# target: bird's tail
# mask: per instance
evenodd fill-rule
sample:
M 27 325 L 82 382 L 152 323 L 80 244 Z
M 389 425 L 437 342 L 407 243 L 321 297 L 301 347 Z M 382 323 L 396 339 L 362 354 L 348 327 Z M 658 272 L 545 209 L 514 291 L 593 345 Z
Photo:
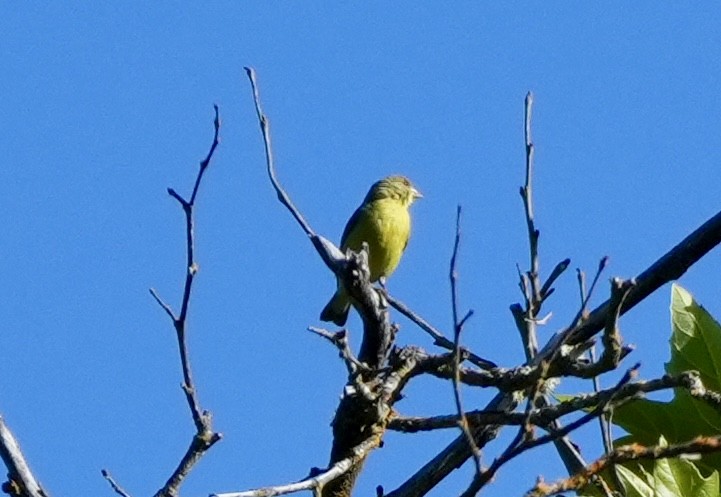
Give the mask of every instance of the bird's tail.
M 343 290 L 339 288 L 328 303 L 323 309 L 320 315 L 320 320 L 328 322 L 332 322 L 338 326 L 344 326 L 347 320 L 350 308 L 350 302 L 347 296 Z

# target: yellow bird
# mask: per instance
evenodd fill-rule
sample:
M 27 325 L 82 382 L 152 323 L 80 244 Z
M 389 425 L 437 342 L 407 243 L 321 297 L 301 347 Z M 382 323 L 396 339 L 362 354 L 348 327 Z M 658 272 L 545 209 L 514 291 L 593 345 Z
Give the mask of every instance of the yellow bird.
M 357 252 L 361 250 L 363 241 L 368 244 L 368 258 L 371 283 L 390 276 L 397 266 L 409 240 L 411 229 L 409 207 L 417 199 L 422 198 L 421 194 L 405 176 L 390 176 L 373 184 L 360 207 L 353 213 L 344 230 L 341 240 L 341 249 L 345 252 L 348 248 Z M 340 279 L 337 283 L 337 290 L 331 299 L 321 312 L 320 319 L 343 327 L 347 319 L 351 303 L 348 295 Z

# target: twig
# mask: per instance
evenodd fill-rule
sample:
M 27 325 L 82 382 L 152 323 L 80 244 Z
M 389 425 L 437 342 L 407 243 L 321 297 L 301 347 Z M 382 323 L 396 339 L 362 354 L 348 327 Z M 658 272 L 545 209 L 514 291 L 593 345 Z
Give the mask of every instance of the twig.
M 299 211 L 294 205 L 285 191 L 280 184 L 276 176 L 273 154 L 271 143 L 270 122 L 267 116 L 263 112 L 260 99 L 255 70 L 250 67 L 245 67 L 244 69 L 250 82 L 253 94 L 255 107 L 263 138 L 266 160 L 267 170 L 270 180 L 279 200 L 290 212 L 299 224 L 303 230 L 309 237 L 315 234 L 309 225 Z
M 614 277 L 611 281 L 611 295 L 609 307 L 610 319 L 606 320 L 602 341 L 604 346 L 603 351 L 599 360 L 589 365 L 584 365 L 576 364 L 571 367 L 575 370 L 573 374 L 583 378 L 593 378 L 604 372 L 615 369 L 624 355 L 621 339 L 617 324 L 620 316 L 620 311 L 624 301 L 635 286 L 635 280 L 622 280 Z
M 324 262 L 344 282 L 346 289 L 350 292 L 354 305 L 364 320 L 364 331 L 361 348 L 357 358 L 373 367 L 379 367 L 386 357 L 391 345 L 390 322 L 386 306 L 370 282 L 368 277 L 367 256 L 363 252 L 356 254 L 351 251 L 344 255 L 334 244 L 315 233 L 296 207 L 278 181 L 276 174 L 271 143 L 270 122 L 262 109 L 255 70 L 249 67 L 244 67 L 251 85 L 255 107 L 263 139 L 268 175 L 279 200 L 289 211 L 309 238 Z
M 535 226 L 533 208 L 532 185 L 534 152 L 535 148 L 531 136 L 531 124 L 533 100 L 533 95 L 530 91 L 526 96 L 525 103 L 524 128 L 524 132 L 526 155 L 526 169 L 525 184 L 521 189 L 521 193 L 524 203 L 530 247 L 530 266 L 529 277 L 531 288 L 531 294 L 534 299 L 540 300 L 540 290 L 538 278 L 539 263 L 538 254 L 538 244 L 539 232 Z
M 610 453 L 613 447 L 610 418 L 605 412 L 603 415 L 599 416 L 598 420 L 604 451 L 606 454 Z M 594 392 L 598 393 L 601 389 L 600 377 L 595 375 L 592 379 L 592 383 Z M 596 362 L 595 345 L 589 349 L 589 356 L 592 363 Z
M 8 482 L 2 486 L 5 490 L 5 485 L 9 486 L 6 493 L 13 495 L 32 497 L 47 497 L 48 495 L 39 483 L 30 469 L 17 441 L 5 422 L 2 416 L 0 416 L 0 455 L 8 471 Z
M 608 256 L 604 256 L 600 260 L 590 288 L 586 292 L 585 283 L 585 274 L 579 269 L 577 269 L 581 301 L 580 309 L 571 326 L 576 326 L 587 317 L 587 307 L 596 285 L 599 279 L 600 275 L 607 265 L 608 261 Z M 613 448 L 611 431 L 610 414 L 605 412 L 598 418 L 598 422 L 605 454 L 609 454 Z M 600 378 L 598 375 L 592 378 L 593 387 L 595 392 L 601 391 Z M 595 344 L 590 347 L 588 352 L 591 363 L 596 363 Z
M 534 488 L 527 493 L 525 497 L 542 497 L 554 495 L 564 492 L 582 489 L 591 482 L 592 477 L 598 475 L 604 470 L 617 464 L 630 461 L 655 460 L 676 457 L 682 455 L 712 453 L 721 451 L 721 435 L 709 437 L 701 436 L 687 442 L 665 446 L 656 445 L 647 447 L 638 444 L 634 444 L 618 447 L 609 454 L 588 465 L 583 471 L 571 477 L 549 484 L 539 481 Z
M 571 261 L 568 257 L 558 263 L 554 268 L 546 281 L 541 288 L 540 293 L 542 300 L 545 301 L 555 290 L 551 287 L 555 282 L 563 273 L 569 266 Z
M 293 483 L 240 492 L 234 492 L 211 494 L 211 497 L 270 497 L 302 491 L 322 489 L 324 485 L 349 471 L 354 466 L 364 459 L 370 451 L 378 447 L 380 443 L 380 439 L 372 438 L 352 449 L 352 456 L 339 461 L 327 470 L 318 475 Z
M 586 303 L 586 296 L 587 296 L 585 280 L 585 273 L 579 268 L 577 268 L 577 279 L 579 287 L 580 300 L 580 304 L 581 310 L 578 314 L 582 314 Z
M 545 324 L 552 314 L 550 313 L 543 319 L 538 318 L 543 304 L 554 292 L 553 284 L 563 274 L 570 264 L 570 259 L 567 258 L 557 263 L 544 284 L 540 284 L 540 262 L 538 247 L 540 233 L 535 224 L 532 186 L 535 148 L 531 136 L 533 96 L 529 91 L 524 102 L 524 140 L 526 160 L 525 169 L 525 185 L 519 189 L 523 201 L 529 245 L 530 269 L 524 273 L 518 268 L 520 284 L 525 297 L 525 308 L 517 303 L 511 304 L 510 309 L 523 344 L 526 361 L 531 362 L 536 357 L 538 349 L 537 334 L 537 326 Z M 558 439 L 555 443 L 560 456 L 569 470 L 585 463 L 569 439 Z M 548 403 L 544 396 L 538 398 L 538 394 L 543 388 L 543 376 L 533 384 L 527 408 L 535 407 L 536 402 Z M 554 421 L 549 428 L 561 429 L 560 424 Z M 539 365 L 545 363 L 542 359 L 533 363 Z M 526 437 L 530 434 L 527 430 Z
M 175 322 L 176 318 L 172 309 L 167 303 L 162 300 L 158 293 L 154 288 L 150 288 L 149 291 L 151 295 L 161 308 L 163 309 L 173 322 Z
M 454 343 L 443 335 L 443 333 L 438 330 L 403 303 L 390 295 L 385 295 L 390 306 L 397 310 L 417 325 L 434 339 L 434 345 L 438 346 L 450 351 L 454 350 Z M 491 361 L 483 358 L 463 347 L 461 347 L 462 356 L 467 360 L 476 366 L 484 370 L 490 370 L 498 367 Z
M 520 284 L 524 293 L 526 304 L 524 311 L 519 304 L 514 304 L 510 308 L 516 322 L 524 346 L 525 356 L 529 360 L 536 355 L 538 348 L 535 319 L 538 315 L 543 300 L 539 275 L 539 268 L 538 243 L 540 233 L 535 224 L 533 208 L 533 193 L 532 186 L 534 150 L 531 134 L 531 123 L 533 100 L 533 96 L 530 91 L 525 97 L 524 116 L 525 169 L 525 184 L 519 189 L 523 201 L 529 244 L 529 269 L 526 273 L 522 273 L 519 267 Z
M 622 316 L 660 287 L 667 283 L 678 279 L 693 265 L 721 242 L 721 210 L 686 237 L 635 278 L 637 284 L 629 293 L 620 310 Z M 573 345 L 584 342 L 603 329 L 609 316 L 608 309 L 610 302 L 607 300 L 592 311 L 587 319 L 575 328 L 568 329 L 563 333 L 568 336 L 564 342 Z
M 359 372 L 370 372 L 371 370 L 364 364 L 359 361 L 352 352 L 349 345 L 346 330 L 342 330 L 336 333 L 332 333 L 325 329 L 314 327 L 308 327 L 308 330 L 326 339 L 336 346 L 341 357 L 346 365 L 349 374 L 354 375 Z
M 608 256 L 603 256 L 600 261 L 588 292 L 585 291 L 585 274 L 579 269 L 577 269 L 578 278 L 581 297 L 581 305 L 579 311 L 572 321 L 571 327 L 575 327 L 585 319 L 587 318 L 587 307 L 601 274 L 607 265 L 609 260 Z
M 187 317 L 194 278 L 198 270 L 198 266 L 195 260 L 194 233 L 194 208 L 201 181 L 208 167 L 219 142 L 219 134 L 220 124 L 218 106 L 214 104 L 214 129 L 213 140 L 206 157 L 201 161 L 189 201 L 185 199 L 172 188 L 168 188 L 169 195 L 179 202 L 185 215 L 186 227 L 186 275 L 179 315 L 175 315 L 169 305 L 162 300 L 154 289 L 150 289 L 151 295 L 171 319 L 175 328 L 181 363 L 183 378 L 182 387 L 196 428 L 196 432 L 186 452 L 175 470 L 161 489 L 157 491 L 156 497 L 176 495 L 181 484 L 194 465 L 211 446 L 221 439 L 222 435 L 213 431 L 210 413 L 201 409 L 191 371 L 186 336 Z
M 461 397 L 460 374 L 460 367 L 462 360 L 460 344 L 460 337 L 464 324 L 472 314 L 472 310 L 468 312 L 465 317 L 459 320 L 457 300 L 457 280 L 458 276 L 456 266 L 461 234 L 461 207 L 459 204 L 457 209 L 455 237 L 449 271 L 450 284 L 451 288 L 451 302 L 454 334 L 453 351 L 453 371 L 452 384 L 456 408 L 459 418 L 459 427 L 466 437 L 472 452 L 477 474 L 482 471 L 481 462 L 481 454 L 473 439 L 468 423 L 464 415 L 464 410 Z
M 615 395 L 611 395 L 605 402 L 598 405 L 590 412 L 559 430 L 534 439 L 527 438 L 520 443 L 516 444 L 510 444 L 506 451 L 493 462 L 490 467 L 481 474 L 475 476 L 472 482 L 464 493 L 460 497 L 470 497 L 475 496 L 482 487 L 491 480 L 500 468 L 509 461 L 530 449 L 558 440 L 591 421 L 597 417 L 613 399 Z M 622 389 L 624 385 L 628 384 L 635 375 L 635 371 L 640 366 L 636 365 L 624 375 L 615 387 L 617 391 Z M 518 441 L 518 435 L 515 440 Z
M 123 497 L 131 497 L 130 494 L 126 492 L 123 488 L 119 486 L 107 470 L 103 469 L 101 472 L 102 476 L 107 480 L 113 490 L 119 495 Z
M 644 271 L 636 278 L 637 284 L 624 301 L 620 309 L 621 316 L 647 297 L 662 285 L 679 277 L 721 242 L 721 212 L 718 212 Z M 472 455 L 464 436 L 459 436 L 386 497 L 403 497 L 423 495 L 445 478 L 451 472 L 462 465 Z M 564 343 L 573 345 L 585 342 L 605 327 L 610 303 L 607 301 L 593 310 L 585 321 L 576 327 L 567 329 L 552 338 L 543 348 L 530 364 L 538 364 L 541 359 L 546 359 L 553 355 Z M 488 409 L 505 410 L 513 410 L 517 405 L 510 393 L 500 392 L 488 404 Z M 498 425 L 483 426 L 474 432 L 474 439 L 480 448 L 497 436 Z
M 639 398 L 645 394 L 675 388 L 684 388 L 694 397 L 707 403 L 715 409 L 721 410 L 721 397 L 719 393 L 707 390 L 701 381 L 698 373 L 692 371 L 673 376 L 668 375 L 655 379 L 624 384 L 620 389 L 615 387 L 588 394 L 579 394 L 568 400 L 552 405 L 548 405 L 534 410 L 528 418 L 525 413 L 483 409 L 466 412 L 465 416 L 471 426 L 490 425 L 514 425 L 519 426 L 527 422 L 540 426 L 547 425 L 553 421 L 581 410 L 593 408 L 604 403 L 610 408 L 616 405 L 616 402 Z M 458 413 L 428 417 L 409 417 L 397 415 L 389 421 L 388 429 L 404 433 L 454 428 L 458 426 Z

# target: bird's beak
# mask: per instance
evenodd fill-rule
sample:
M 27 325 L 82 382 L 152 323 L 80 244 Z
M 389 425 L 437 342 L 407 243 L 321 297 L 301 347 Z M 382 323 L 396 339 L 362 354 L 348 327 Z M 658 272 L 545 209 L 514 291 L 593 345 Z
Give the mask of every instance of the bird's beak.
M 423 198 L 423 196 L 417 189 L 413 188 L 411 188 L 411 193 L 413 200 Z

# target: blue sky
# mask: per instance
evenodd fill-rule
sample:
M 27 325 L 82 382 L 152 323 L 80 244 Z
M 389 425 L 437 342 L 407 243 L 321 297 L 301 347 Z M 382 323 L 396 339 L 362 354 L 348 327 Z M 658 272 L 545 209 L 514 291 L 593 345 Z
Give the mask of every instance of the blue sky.
M 331 442 L 329 425 L 346 376 L 333 348 L 308 332 L 334 288 L 333 278 L 275 196 L 265 175 L 262 144 L 243 65 L 256 67 L 266 111 L 271 117 L 278 175 L 315 230 L 337 241 L 346 220 L 372 182 L 391 173 L 407 173 L 426 197 L 413 207 L 414 231 L 407 253 L 389 283 L 391 292 L 445 331 L 451 327 L 448 269 L 456 204 L 464 208 L 459 290 L 461 306 L 477 312 L 464 334 L 465 344 L 505 367 L 519 363 L 523 354 L 507 305 L 519 300 L 515 263 L 527 264 L 527 242 L 518 188 L 523 180 L 523 99 L 528 89 L 535 93 L 536 210 L 544 275 L 564 257 L 591 273 L 602 255 L 612 258 L 606 276 L 633 277 L 720 208 L 721 7 L 649 2 L 589 4 L 464 2 L 421 6 L 417 3 L 221 2 L 187 5 L 168 2 L 110 4 L 25 2 L 4 5 L 0 19 L 0 195 L 1 317 L 0 411 L 16 434 L 38 476 L 52 494 L 111 495 L 99 469 L 107 468 L 132 495 L 147 495 L 162 485 L 189 442 L 193 427 L 179 386 L 181 379 L 171 323 L 147 292 L 152 285 L 176 309 L 180 298 L 184 256 L 182 211 L 164 191 L 169 185 L 186 194 L 212 137 L 212 103 L 220 106 L 222 141 L 200 192 L 197 215 L 197 256 L 200 267 L 189 318 L 191 357 L 202 402 L 225 437 L 196 468 L 182 491 L 189 496 L 289 482 L 326 463 Z M 388 434 L 385 447 L 373 454 L 359 483 L 358 494 L 371 494 L 378 483 L 392 490 L 456 435 L 455 431 L 417 436 Z M 625 339 L 638 346 L 630 361 L 642 361 L 644 378 L 659 375 L 668 356 L 668 286 L 621 321 Z M 540 473 L 550 480 L 564 475 L 553 449 L 540 449 L 504 467 L 484 495 L 521 495 Z M 451 384 L 421 379 L 397 407 L 405 415 L 453 412 Z M 718 249 L 680 281 L 713 313 L 721 315 Z M 541 341 L 568 323 L 578 309 L 576 278 L 570 271 L 547 306 L 554 316 L 541 333 Z M 599 456 L 599 438 L 594 426 L 575 437 L 589 460 Z M 430 340 L 399 316 L 401 341 L 431 348 Z M 470 464 L 432 494 L 453 495 L 466 486 Z M 482 406 L 491 393 L 465 391 L 467 407 Z M 356 343 L 361 326 L 354 316 L 348 328 Z M 568 393 L 591 387 L 573 383 L 560 389 Z M 608 289 L 604 282 L 595 299 L 600 303 Z

